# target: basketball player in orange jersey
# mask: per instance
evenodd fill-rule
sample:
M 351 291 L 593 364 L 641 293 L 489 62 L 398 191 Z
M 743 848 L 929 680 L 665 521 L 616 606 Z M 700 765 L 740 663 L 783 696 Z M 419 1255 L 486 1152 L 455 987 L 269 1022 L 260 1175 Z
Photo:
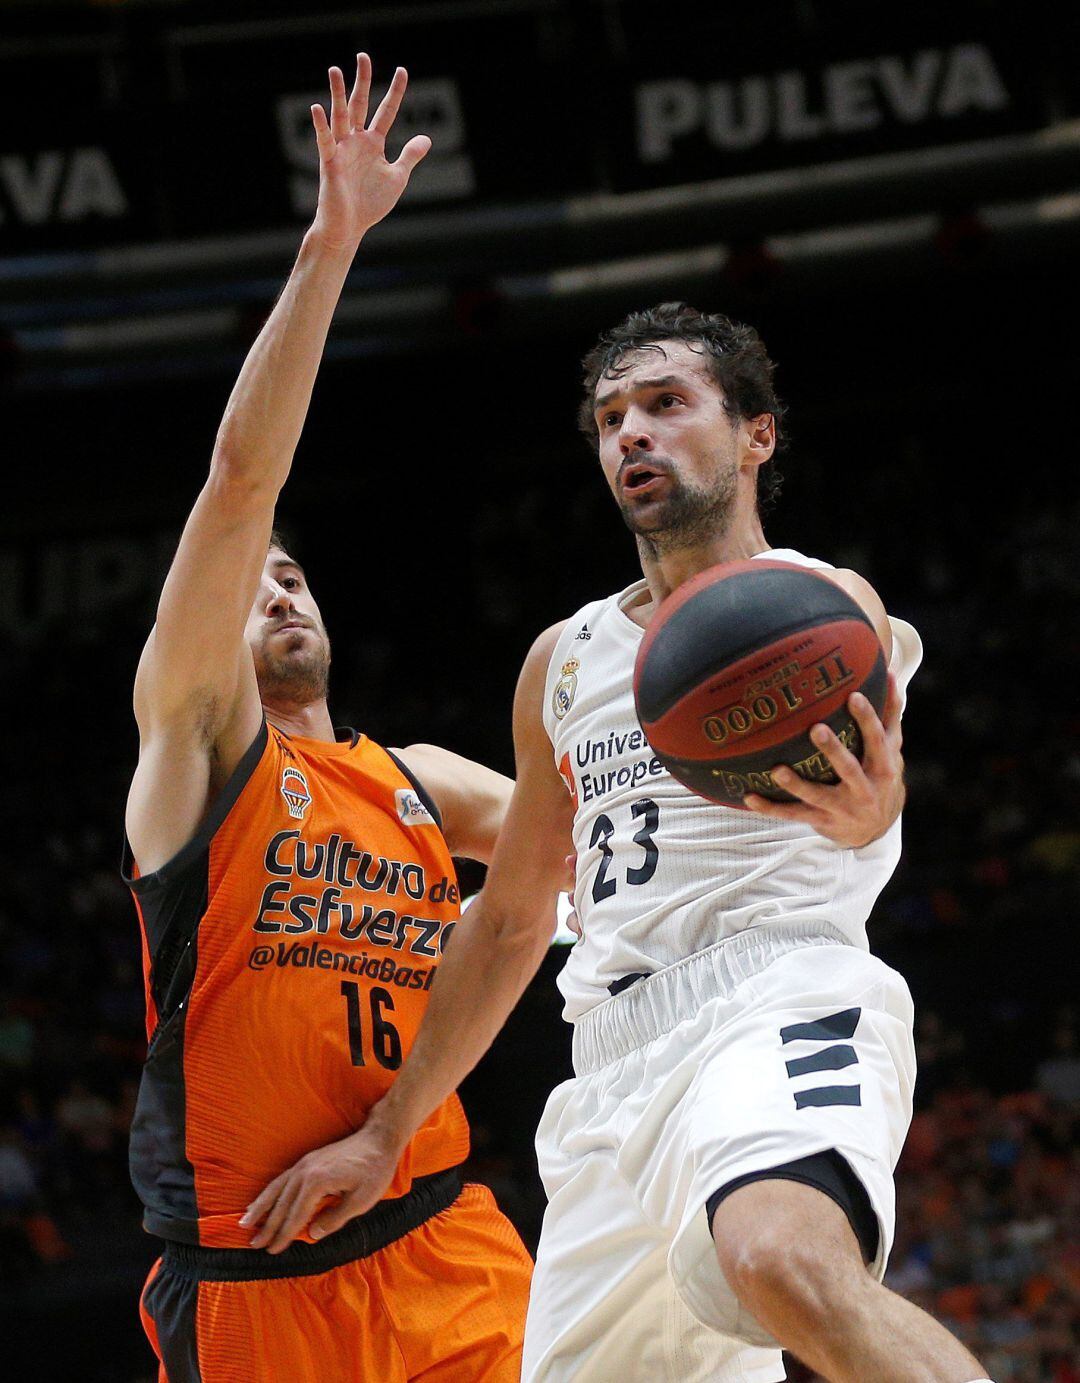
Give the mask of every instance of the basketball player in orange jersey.
M 771 550 L 762 530 L 758 487 L 767 488 L 780 412 L 773 371 L 756 331 L 677 303 L 635 314 L 602 338 L 586 359 L 583 424 L 638 547 L 646 579 L 591 603 L 538 638 L 523 668 L 514 710 L 518 782 L 488 878 L 438 984 L 410 1060 L 360 1132 L 341 1146 L 348 1157 L 302 1190 L 285 1181 L 255 1202 L 291 1235 L 306 1224 L 322 1189 L 347 1192 L 314 1225 L 329 1232 L 364 1210 L 381 1191 L 413 1129 L 477 1061 L 540 961 L 562 864 L 572 839 L 581 934 L 558 981 L 573 1023 L 575 1077 L 552 1092 L 537 1137 L 538 1162 L 549 1200 L 532 1280 L 523 1379 L 547 1383 L 676 1378 L 680 1383 L 771 1383 L 784 1377 L 781 1345 L 834 1383 L 972 1383 L 985 1371 L 943 1327 L 881 1284 L 895 1222 L 892 1174 L 912 1114 L 912 1004 L 905 982 L 869 952 L 866 919 L 900 854 L 900 704 L 922 646 L 910 624 L 888 617 L 875 591 L 856 574 L 790 550 Z M 840 780 L 833 786 L 803 782 L 790 769 L 774 775 L 798 801 L 781 805 L 748 796 L 744 810 L 708 802 L 677 782 L 653 756 L 633 713 L 632 672 L 641 637 L 659 601 L 698 571 L 761 555 L 823 570 L 863 606 L 890 660 L 890 694 L 881 721 L 861 695 L 849 699 L 866 747 L 859 763 L 825 724 L 811 732 Z M 294 1198 L 282 1213 L 274 1200 L 283 1184 Z
M 360 240 L 395 204 L 431 141 L 416 136 L 390 164 L 383 150 L 408 80 L 401 68 L 368 125 L 371 67 L 361 54 L 350 98 L 340 71 L 331 69 L 331 114 L 312 108 L 321 168 L 318 207 L 290 278 L 240 373 L 218 434 L 208 478 L 186 524 L 137 673 L 134 696 L 141 750 L 127 806 L 127 872 L 144 932 L 149 1048 L 132 1130 L 131 1163 L 148 1230 L 166 1241 L 142 1295 L 142 1318 L 168 1383 L 338 1383 L 517 1379 L 531 1262 L 485 1188 L 461 1185 L 469 1132 L 456 1095 L 448 1092 L 403 1146 L 380 1201 L 339 1231 L 286 1246 L 244 1215 L 260 1188 L 297 1164 L 315 1174 L 323 1147 L 355 1131 L 391 1084 L 409 1051 L 460 908 L 451 854 L 489 859 L 512 786 L 505 778 L 444 750 L 420 745 L 391 754 L 358 733 L 334 731 L 326 703 L 329 641 L 303 571 L 272 531 L 275 501 L 288 474 L 335 304 Z

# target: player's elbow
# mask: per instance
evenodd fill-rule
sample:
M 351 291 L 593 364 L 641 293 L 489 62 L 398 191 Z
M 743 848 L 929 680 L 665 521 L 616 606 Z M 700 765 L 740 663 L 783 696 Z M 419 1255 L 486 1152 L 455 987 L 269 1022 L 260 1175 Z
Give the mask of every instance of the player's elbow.
M 222 510 L 242 514 L 253 508 L 264 508 L 268 498 L 276 497 L 280 484 L 267 457 L 239 444 L 234 440 L 219 434 L 212 457 L 207 487 Z
M 477 809 L 469 824 L 468 838 L 455 852 L 489 866 L 494 856 L 497 841 L 506 813 L 508 796 L 498 794 L 493 796 Z
M 491 865 L 499 835 L 505 818 L 512 784 L 498 775 L 491 774 L 492 784 L 485 783 L 483 791 L 470 793 L 468 799 L 461 802 L 443 800 L 441 807 L 443 832 L 452 855 L 468 858 L 486 865 Z

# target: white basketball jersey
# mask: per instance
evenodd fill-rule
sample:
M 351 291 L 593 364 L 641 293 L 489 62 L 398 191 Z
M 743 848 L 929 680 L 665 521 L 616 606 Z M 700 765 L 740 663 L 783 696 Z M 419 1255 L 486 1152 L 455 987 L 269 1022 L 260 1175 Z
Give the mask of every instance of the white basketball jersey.
M 654 973 L 741 931 L 781 922 L 820 923 L 853 945 L 868 950 L 865 921 L 900 857 L 901 822 L 863 849 L 842 849 L 807 826 L 708 802 L 674 780 L 654 755 L 637 720 L 631 687 L 634 663 L 644 631 L 625 612 L 648 597 L 646 582 L 639 581 L 619 594 L 587 605 L 569 620 L 556 645 L 545 682 L 544 718 L 558 767 L 575 799 L 574 841 L 578 857 L 574 901 L 583 932 L 559 978 L 569 1022 L 610 996 L 609 985 L 635 973 Z M 902 695 L 922 656 L 922 643 L 912 625 L 892 618 L 892 667 Z M 780 548 L 758 556 L 829 570 L 831 564 Z

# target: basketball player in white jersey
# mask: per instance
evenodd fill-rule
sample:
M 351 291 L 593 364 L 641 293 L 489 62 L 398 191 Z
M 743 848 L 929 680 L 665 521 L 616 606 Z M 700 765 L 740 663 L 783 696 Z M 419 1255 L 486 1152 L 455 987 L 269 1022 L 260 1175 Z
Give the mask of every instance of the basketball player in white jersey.
M 563 858 L 572 841 L 580 935 L 559 981 L 574 1030 L 574 1077 L 551 1095 L 537 1138 L 540 1169 L 549 1198 L 531 1296 L 522 1377 L 547 1383 L 610 1383 L 614 1380 L 757 1383 L 783 1379 L 782 1345 L 834 1383 L 974 1383 L 985 1371 L 941 1325 L 880 1285 L 895 1227 L 892 1173 L 909 1124 L 915 1071 L 910 994 L 902 978 L 869 953 L 865 921 L 899 857 L 903 791 L 899 720 L 906 685 L 922 655 L 917 633 L 887 613 L 865 579 L 792 550 L 770 550 L 760 522 L 759 487 L 767 491 L 780 412 L 764 347 L 754 330 L 674 303 L 626 319 L 586 359 L 585 422 L 612 492 L 637 540 L 646 579 L 592 604 L 540 636 L 527 658 L 514 706 L 518 783 L 483 893 L 443 965 L 419 1039 L 393 1087 L 359 1132 L 328 1151 L 323 1176 L 294 1204 L 287 1230 L 299 1233 L 328 1193 L 342 1198 L 310 1223 L 316 1238 L 368 1208 L 382 1191 L 411 1132 L 480 1057 L 536 968 L 549 942 Z M 861 695 L 850 700 L 866 746 L 860 764 L 823 725 L 813 735 L 840 777 L 834 786 L 804 783 L 787 769 L 774 776 L 798 800 L 783 805 L 748 796 L 744 810 L 708 803 L 672 779 L 652 753 L 633 714 L 632 668 L 644 629 L 659 602 L 682 582 L 717 562 L 766 556 L 822 570 L 860 603 L 877 630 L 890 666 L 890 695 L 881 721 Z

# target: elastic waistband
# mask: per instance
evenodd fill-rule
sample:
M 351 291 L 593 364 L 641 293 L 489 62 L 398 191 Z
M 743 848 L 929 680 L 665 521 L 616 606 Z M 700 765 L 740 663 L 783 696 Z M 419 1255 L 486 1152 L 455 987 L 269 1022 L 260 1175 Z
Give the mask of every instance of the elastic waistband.
M 295 1242 L 276 1256 L 264 1250 L 208 1247 L 168 1240 L 163 1251 L 163 1266 L 179 1275 L 201 1281 L 249 1281 L 312 1276 L 375 1253 L 415 1229 L 450 1206 L 462 1192 L 462 1175 L 460 1167 L 415 1179 L 409 1192 L 399 1198 L 384 1200 L 325 1239 L 313 1243 Z
M 573 1026 L 573 1064 L 576 1075 L 587 1075 L 660 1037 L 693 1016 L 711 999 L 731 996 L 741 983 L 761 972 L 782 955 L 806 946 L 852 945 L 838 927 L 819 921 L 770 923 L 739 933 L 642 980 L 584 1013 Z

